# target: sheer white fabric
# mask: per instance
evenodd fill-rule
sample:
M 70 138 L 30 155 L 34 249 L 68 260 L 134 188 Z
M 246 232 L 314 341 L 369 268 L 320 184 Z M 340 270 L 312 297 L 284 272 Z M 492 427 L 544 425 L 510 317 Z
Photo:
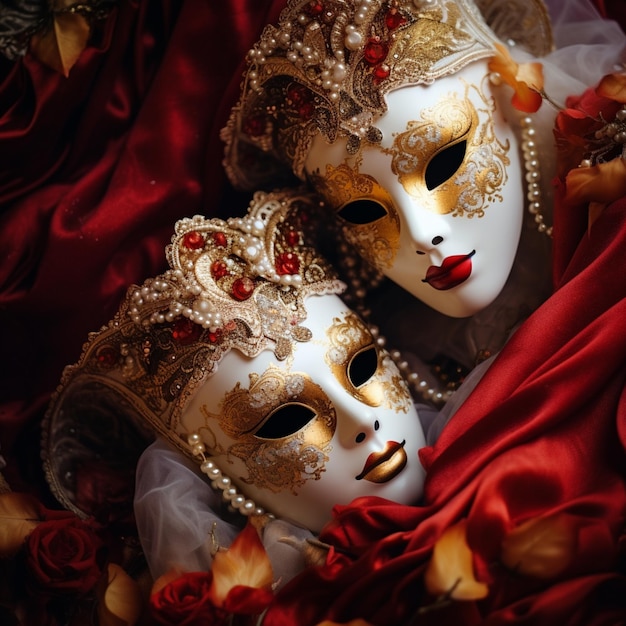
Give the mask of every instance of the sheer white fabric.
M 222 497 L 212 489 L 196 465 L 159 438 L 145 450 L 137 466 L 137 479 L 134 505 L 138 531 L 151 574 L 155 579 L 174 567 L 185 571 L 207 571 L 210 567 L 213 554 L 218 547 L 227 548 L 244 525 L 246 519 L 237 516 L 234 523 L 222 516 Z M 313 534 L 279 519 L 268 523 L 263 532 L 263 542 L 271 562 L 275 580 L 280 584 L 286 582 L 304 566 L 304 554 L 305 540 Z

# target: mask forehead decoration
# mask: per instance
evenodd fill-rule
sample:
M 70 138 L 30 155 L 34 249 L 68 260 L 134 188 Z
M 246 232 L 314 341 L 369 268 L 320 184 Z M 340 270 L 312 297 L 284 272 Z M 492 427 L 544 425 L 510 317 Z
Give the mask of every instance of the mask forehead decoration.
M 189 456 L 193 455 L 181 417 L 194 392 L 214 373 L 224 355 L 233 349 L 250 358 L 270 349 L 279 361 L 290 356 L 296 342 L 308 342 L 312 335 L 305 322 L 307 315 L 305 301 L 308 296 L 341 293 L 346 287 L 312 246 L 316 227 L 313 217 L 318 211 L 317 201 L 292 189 L 287 193 L 256 193 L 246 216 L 224 220 L 199 216 L 179 220 L 166 254 L 170 269 L 140 286 L 131 286 L 114 319 L 98 332 L 91 334 L 78 363 L 67 368 L 46 416 L 45 468 L 52 488 L 65 505 L 76 511 L 56 460 L 64 435 L 90 415 L 98 415 L 101 421 L 122 413 L 143 432 L 162 435 Z
M 551 48 L 551 35 L 547 13 L 540 1 L 462 0 L 289 0 L 276 25 L 267 26 L 248 56 L 248 67 L 242 86 L 241 98 L 222 134 L 226 147 L 224 164 L 231 181 L 239 188 L 254 189 L 270 184 L 285 183 L 294 177 L 304 180 L 304 165 L 313 137 L 320 132 L 330 143 L 345 137 L 349 154 L 355 154 L 361 145 L 380 143 L 382 136 L 375 119 L 386 112 L 385 94 L 404 86 L 430 84 L 439 78 L 456 72 L 473 61 L 493 56 L 498 36 L 525 44 L 536 42 L 533 53 L 543 54 Z

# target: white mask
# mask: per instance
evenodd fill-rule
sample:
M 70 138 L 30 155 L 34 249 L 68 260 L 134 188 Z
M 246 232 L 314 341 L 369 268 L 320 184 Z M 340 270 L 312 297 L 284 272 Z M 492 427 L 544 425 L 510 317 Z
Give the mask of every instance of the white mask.
M 383 136 L 380 146 L 364 145 L 355 156 L 348 156 L 343 139 L 329 145 L 320 134 L 316 137 L 305 165 L 309 177 L 331 207 L 337 211 L 346 236 L 366 258 L 393 281 L 436 310 L 454 317 L 470 316 L 489 305 L 501 291 L 511 270 L 520 237 L 524 202 L 522 171 L 516 137 L 491 91 L 486 59 L 469 64 L 451 76 L 438 79 L 432 85 L 403 87 L 387 94 L 388 111 L 375 121 Z
M 243 494 L 270 512 L 317 532 L 330 520 L 334 504 L 346 504 L 358 496 L 378 496 L 406 504 L 415 503 L 421 495 L 424 475 L 417 451 L 425 445 L 419 419 L 405 384 L 391 358 L 379 349 L 366 326 L 334 295 L 308 297 L 306 326 L 312 331 L 312 340 L 296 345 L 292 356 L 280 363 L 269 349 L 250 359 L 234 349 L 223 357 L 216 371 L 196 392 L 192 401 L 181 417 L 181 427 L 200 436 L 213 462 L 235 482 Z

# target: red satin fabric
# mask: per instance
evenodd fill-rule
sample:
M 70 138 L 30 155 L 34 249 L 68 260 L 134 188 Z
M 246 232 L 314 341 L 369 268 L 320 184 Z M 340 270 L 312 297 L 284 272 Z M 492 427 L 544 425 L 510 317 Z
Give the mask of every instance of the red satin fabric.
M 107 19 L 97 25 L 85 50 L 67 78 L 45 67 L 30 55 L 14 63 L 0 57 L 0 342 L 2 369 L 0 380 L 0 452 L 9 462 L 5 474 L 14 489 L 36 489 L 39 469 L 38 427 L 50 393 L 57 386 L 63 367 L 76 361 L 87 335 L 112 317 L 128 285 L 164 270 L 164 249 L 177 219 L 195 214 L 238 213 L 246 206 L 227 189 L 221 163 L 223 147 L 218 134 L 238 96 L 243 59 L 265 24 L 275 19 L 282 2 L 251 0 L 208 2 L 201 0 L 122 0 Z

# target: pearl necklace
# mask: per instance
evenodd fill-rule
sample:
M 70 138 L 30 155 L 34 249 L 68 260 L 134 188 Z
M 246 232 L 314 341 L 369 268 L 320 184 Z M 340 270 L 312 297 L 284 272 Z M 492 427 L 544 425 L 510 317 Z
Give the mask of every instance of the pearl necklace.
M 207 458 L 205 452 L 205 446 L 202 442 L 200 435 L 196 432 L 188 433 L 187 442 L 191 449 L 192 453 L 200 463 L 200 469 L 208 478 L 213 489 L 222 493 L 222 500 L 227 503 L 232 510 L 246 517 L 267 515 L 273 519 L 273 515 L 269 514 L 261 507 L 257 506 L 253 500 L 247 498 L 239 492 L 232 482 L 230 478 L 221 471 L 214 462 Z
M 525 170 L 526 170 L 525 178 L 527 185 L 528 212 L 533 216 L 538 231 L 552 238 L 553 227 L 546 224 L 542 212 L 542 206 L 541 179 L 539 157 L 537 145 L 535 140 L 536 132 L 530 116 L 525 116 L 520 120 L 521 132 L 521 146 Z

